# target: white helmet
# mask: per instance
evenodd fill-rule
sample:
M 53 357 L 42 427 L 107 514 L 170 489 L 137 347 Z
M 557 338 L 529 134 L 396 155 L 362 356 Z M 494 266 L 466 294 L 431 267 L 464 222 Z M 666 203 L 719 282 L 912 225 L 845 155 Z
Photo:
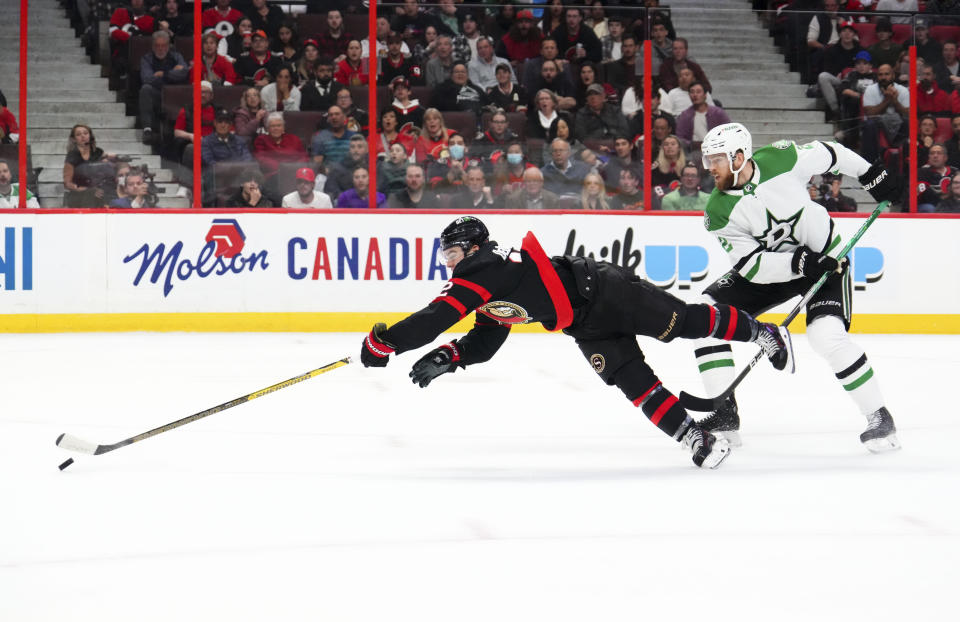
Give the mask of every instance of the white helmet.
M 752 139 L 750 134 L 744 126 L 738 123 L 727 123 L 711 129 L 705 136 L 701 146 L 704 167 L 709 168 L 707 159 L 709 155 L 720 154 L 726 154 L 733 177 L 733 186 L 738 185 L 738 176 L 748 160 L 752 155 Z M 733 159 L 738 151 L 743 151 L 744 161 L 738 170 L 733 168 Z

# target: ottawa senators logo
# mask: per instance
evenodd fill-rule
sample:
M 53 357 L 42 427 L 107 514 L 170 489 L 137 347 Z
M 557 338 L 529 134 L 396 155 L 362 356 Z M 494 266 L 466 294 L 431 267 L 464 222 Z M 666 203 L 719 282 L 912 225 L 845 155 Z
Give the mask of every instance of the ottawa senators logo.
M 600 354 L 592 354 L 590 357 L 590 362 L 594 369 L 598 374 L 603 372 L 605 368 L 605 358 Z
M 478 308 L 477 311 L 493 319 L 502 324 L 522 324 L 530 322 L 532 319 L 528 314 L 525 309 L 511 302 L 499 301 L 491 301 Z

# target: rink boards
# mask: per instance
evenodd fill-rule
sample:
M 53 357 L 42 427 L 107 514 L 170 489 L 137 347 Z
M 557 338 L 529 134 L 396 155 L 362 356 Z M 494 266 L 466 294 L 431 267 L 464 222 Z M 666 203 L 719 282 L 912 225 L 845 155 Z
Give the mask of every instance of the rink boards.
M 196 211 L 76 213 L 6 212 L 0 219 L 0 332 L 29 332 L 166 330 L 227 331 L 364 331 L 376 321 L 393 322 L 433 300 L 450 276 L 437 254 L 437 234 L 458 214 L 450 212 L 332 211 L 254 213 L 228 210 Z M 855 290 L 854 331 L 886 333 L 960 333 L 960 219 L 882 217 L 872 226 L 852 254 L 852 267 Z M 499 244 L 518 247 L 523 234 L 532 229 L 548 254 L 587 254 L 623 265 L 685 300 L 695 300 L 701 290 L 729 270 L 729 260 L 717 241 L 705 232 L 700 214 L 536 213 L 485 212 L 481 215 Z M 863 215 L 835 218 L 840 234 L 849 236 L 863 222 Z M 790 307 L 782 307 L 770 316 L 783 317 Z M 539 324 L 515 329 L 540 331 Z M 456 328 L 469 328 L 469 317 Z M 791 325 L 800 332 L 803 321 Z

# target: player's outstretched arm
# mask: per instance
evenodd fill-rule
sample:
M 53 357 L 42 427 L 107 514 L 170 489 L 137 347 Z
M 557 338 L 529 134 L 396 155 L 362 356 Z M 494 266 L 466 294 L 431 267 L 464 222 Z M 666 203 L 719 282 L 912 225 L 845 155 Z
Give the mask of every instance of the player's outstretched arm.
M 361 361 L 365 367 L 385 367 L 389 361 L 389 355 L 395 352 L 396 348 L 384 339 L 383 334 L 387 328 L 386 323 L 376 323 L 370 332 L 363 341 L 360 356 Z

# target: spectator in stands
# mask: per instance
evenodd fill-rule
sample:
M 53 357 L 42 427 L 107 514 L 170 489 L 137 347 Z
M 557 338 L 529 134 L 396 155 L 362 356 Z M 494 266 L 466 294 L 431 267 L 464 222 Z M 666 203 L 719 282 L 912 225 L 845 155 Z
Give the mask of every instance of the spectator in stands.
M 229 32 L 230 30 L 220 24 L 227 21 L 231 28 L 235 26 L 239 20 L 245 15 L 231 6 L 231 0 L 215 0 L 215 6 L 203 11 L 201 18 L 201 24 L 204 33 L 211 31 L 222 32 Z
M 627 135 L 628 129 L 627 124 L 618 107 L 606 102 L 606 92 L 600 84 L 591 84 L 587 90 L 587 102 L 585 107 L 579 110 L 576 117 L 576 124 L 577 138 L 582 141 L 590 139 L 612 139 L 617 136 Z
M 7 101 L 1 90 L 0 92 L 0 144 L 14 144 L 19 142 L 19 128 L 15 117 L 11 111 L 7 108 Z
M 852 22 L 840 22 L 840 35 L 837 43 L 829 45 L 824 51 L 821 63 L 823 70 L 817 75 L 817 81 L 821 93 L 828 105 L 830 111 L 835 118 L 839 116 L 839 101 L 836 93 L 841 84 L 841 75 L 843 71 L 854 66 L 856 58 L 861 54 L 866 53 L 855 40 L 856 32 Z
M 524 64 L 521 81 L 521 84 L 531 93 L 536 92 L 542 78 L 542 65 L 547 61 L 555 61 L 555 73 L 565 75 L 564 71 L 568 65 L 567 61 L 558 58 L 559 50 L 556 39 L 547 35 L 540 41 L 540 55 L 526 60 Z M 570 78 L 566 78 L 568 82 Z
M 730 118 L 722 108 L 708 105 L 706 99 L 706 92 L 705 85 L 695 81 L 689 89 L 692 105 L 677 117 L 676 123 L 677 127 L 676 135 L 687 142 L 700 143 L 708 131 L 719 125 L 730 122 Z
M 619 95 L 622 100 L 627 89 L 636 82 L 636 77 L 642 73 L 642 63 L 638 63 L 637 40 L 634 35 L 628 33 L 622 36 L 621 45 L 621 59 L 604 64 L 606 81 L 617 89 Z
M 541 30 L 546 34 L 551 33 L 563 26 L 565 17 L 564 12 L 564 0 L 550 0 L 547 4 L 549 5 L 548 9 L 544 12 L 542 21 L 540 25 Z
M 301 91 L 294 83 L 293 73 L 291 67 L 284 65 L 278 70 L 275 81 L 263 87 L 261 91 L 261 96 L 264 107 L 268 112 L 280 111 L 285 112 L 295 112 L 300 110 L 301 102 Z
M 523 86 L 513 81 L 514 76 L 508 63 L 500 63 L 496 68 L 495 78 L 498 84 L 486 90 L 487 102 L 492 106 L 508 112 L 522 112 L 526 110 L 529 99 L 529 95 Z
M 560 57 L 577 64 L 587 60 L 599 63 L 603 60 L 603 52 L 601 42 L 592 29 L 583 24 L 583 13 L 581 8 L 566 7 L 564 15 L 564 24 L 550 34 L 556 38 L 559 50 Z
M 540 30 L 535 24 L 532 12 L 528 10 L 522 10 L 517 13 L 515 22 L 510 27 L 509 31 L 498 42 L 496 48 L 496 55 L 509 59 L 513 70 L 513 75 L 519 76 L 526 60 L 535 58 L 540 54 L 541 42 L 543 35 Z
M 652 123 L 652 128 L 653 140 L 651 144 L 651 153 L 654 154 L 658 153 L 663 141 L 670 135 L 676 131 L 675 125 L 670 123 L 670 119 L 666 116 L 654 117 Z M 638 150 L 642 153 L 642 141 L 638 146 Z
M 336 198 L 343 192 L 351 188 L 353 183 L 352 176 L 355 169 L 359 167 L 367 167 L 369 163 L 369 151 L 366 139 L 361 135 L 355 134 L 350 137 L 346 154 L 340 162 L 325 161 L 324 165 L 327 176 L 323 190 L 332 197 Z
M 952 136 L 946 141 L 946 145 L 948 152 L 948 162 L 952 168 L 960 169 L 960 114 L 955 114 L 951 119 Z M 926 161 L 926 159 L 917 159 L 918 162 Z
M 433 7 L 432 12 L 434 19 L 434 23 L 442 33 L 450 35 L 452 37 L 460 34 L 460 26 L 461 18 L 457 8 L 454 4 L 453 0 L 437 0 L 438 6 Z M 469 61 L 469 57 L 457 59 L 465 63 Z
M 688 40 L 679 36 L 673 43 L 673 57 L 663 61 L 660 70 L 659 75 L 662 88 L 668 92 L 678 85 L 678 71 L 686 66 L 692 70 L 697 81 L 703 85 L 706 92 L 711 92 L 712 88 L 701 66 L 688 58 Z
M 388 150 L 388 157 L 378 162 L 377 171 L 377 182 L 378 190 L 384 194 L 389 195 L 404 188 L 405 184 L 406 167 L 409 162 L 409 154 L 402 143 L 392 143 Z
M 283 64 L 282 58 L 275 55 L 269 50 L 269 39 L 264 31 L 258 30 L 251 35 L 251 52 L 242 54 L 233 67 L 241 81 L 245 84 L 262 88 L 271 82 Z
M 666 23 L 661 19 L 654 19 L 651 23 L 652 61 L 652 71 L 654 75 L 659 75 L 660 70 L 664 61 L 673 57 L 673 42 L 668 36 L 668 31 Z
M 360 86 L 368 83 L 369 79 L 369 74 L 361 56 L 362 50 L 359 40 L 353 39 L 348 44 L 345 58 L 338 63 L 334 77 L 339 83 L 351 86 Z
M 925 114 L 920 117 L 918 127 L 917 154 L 916 162 L 928 162 L 929 148 L 935 144 L 935 138 L 937 130 L 936 118 L 931 114 Z M 948 164 L 952 164 L 950 161 L 950 151 L 948 147 Z
M 671 90 L 661 102 L 661 108 L 662 110 L 675 116 L 678 115 L 690 107 L 692 103 L 689 92 L 689 88 L 696 80 L 693 72 L 688 66 L 679 71 L 678 80 L 678 86 Z M 706 103 L 710 106 L 714 106 L 715 104 L 710 93 L 706 93 Z
M 685 163 L 681 169 L 680 182 L 676 189 L 667 193 L 661 201 L 661 209 L 668 211 L 704 211 L 710 195 L 700 190 L 700 173 L 696 165 L 692 163 Z
M 442 114 L 435 108 L 428 108 L 424 114 L 423 127 L 416 144 L 414 154 L 415 161 L 422 163 L 429 157 L 436 159 L 440 158 L 440 152 L 448 146 L 449 135 L 455 134 L 454 130 L 447 129 Z
M 237 24 L 233 33 L 225 37 L 220 39 L 218 46 L 218 53 L 226 57 L 230 62 L 235 63 L 244 53 L 248 53 L 252 51 L 252 36 L 254 31 L 252 28 L 252 21 L 248 18 L 244 16 Z
M 914 23 L 915 45 L 917 49 L 917 57 L 923 60 L 929 64 L 935 64 L 942 59 L 941 43 L 929 37 L 929 19 L 925 17 L 916 17 Z
M 491 115 L 488 127 L 481 137 L 473 142 L 472 151 L 475 156 L 488 160 L 496 152 L 504 152 L 510 143 L 520 139 L 510 128 L 507 114 L 501 109 L 496 109 Z
M 425 12 L 421 12 L 417 0 L 404 0 L 402 9 L 395 15 L 392 27 L 394 31 L 401 34 L 412 51 L 416 45 L 424 43 L 424 34 L 427 27 L 433 25 L 433 17 Z
M 623 19 L 618 15 L 612 15 L 607 21 L 608 33 L 601 37 L 602 55 L 603 62 L 615 61 L 621 58 L 621 48 L 622 38 L 624 31 Z
M 258 89 L 251 87 L 244 91 L 240 104 L 234 111 L 234 126 L 237 135 L 250 143 L 257 134 L 265 132 L 265 120 L 268 113 L 264 107 Z
M 334 62 L 328 57 L 320 57 L 317 62 L 315 78 L 301 86 L 301 110 L 308 111 L 325 111 L 336 102 L 336 91 L 344 85 L 334 80 Z
M 830 212 L 857 212 L 857 204 L 856 200 L 843 194 L 841 190 L 842 174 L 834 175 L 825 172 L 822 176 L 823 186 L 820 187 L 821 193 L 820 198 L 816 202 L 822 205 Z
M 217 52 L 219 39 L 215 33 L 211 32 L 203 35 L 202 39 L 201 74 L 203 79 L 214 85 L 231 85 L 237 83 L 238 79 L 232 64 L 228 59 Z
M 294 82 L 298 87 L 314 80 L 316 76 L 316 70 L 317 66 L 320 61 L 320 54 L 317 42 L 313 39 L 308 39 L 303 42 L 301 56 L 295 64 L 294 78 Z
M 478 166 L 472 166 L 466 171 L 464 183 L 459 192 L 453 196 L 450 206 L 455 209 L 472 209 L 470 210 L 493 208 L 495 205 L 491 187 L 486 184 L 486 179 L 483 169 Z
M 351 172 L 361 166 L 366 167 L 369 163 L 369 147 L 366 139 L 363 135 L 355 134 L 351 137 L 347 154 L 341 162 L 340 165 Z
M 426 76 L 426 85 L 430 87 L 435 87 L 445 82 L 450 78 L 455 61 L 452 54 L 453 50 L 452 40 L 450 36 L 446 35 L 442 35 L 437 38 L 436 53 L 436 57 L 429 60 L 426 64 L 425 70 Z
M 346 126 L 350 131 L 367 134 L 369 126 L 369 116 L 368 112 L 353 103 L 352 94 L 348 87 L 340 87 L 336 93 L 336 105 L 340 107 L 344 114 Z
M 921 114 L 927 113 L 938 116 L 949 116 L 952 111 L 951 97 L 941 89 L 936 80 L 933 67 L 919 60 L 917 70 L 920 80 L 917 89 L 917 112 Z
M 877 77 L 872 65 L 870 53 L 862 50 L 856 56 L 853 70 L 846 75 L 840 83 L 839 108 L 839 119 L 836 124 L 837 130 L 835 137 L 848 147 L 855 147 L 859 141 L 859 127 L 860 105 L 861 99 L 868 86 L 876 83 Z
M 551 149 L 551 160 L 542 169 L 546 189 L 560 196 L 578 196 L 583 177 L 590 172 L 590 168 L 583 162 L 573 157 L 570 144 L 562 138 L 556 138 L 550 143 Z
M 469 63 L 478 56 L 477 45 L 482 38 L 492 42 L 490 38 L 485 36 L 481 33 L 477 17 L 472 12 L 468 12 L 463 15 L 463 19 L 461 23 L 461 34 L 454 38 L 454 56 L 457 57 L 457 47 L 465 48 L 459 56 L 458 60 Z
M 272 39 L 277 39 L 278 32 L 285 19 L 285 14 L 280 7 L 269 3 L 265 0 L 252 0 L 252 6 L 250 10 L 246 11 L 246 15 L 251 21 L 252 30 L 262 30 Z
M 192 149 L 195 142 L 193 118 L 194 110 L 192 101 L 181 108 L 175 121 L 174 128 L 174 137 L 176 141 L 178 153 L 182 153 L 182 162 L 185 166 L 192 167 Z M 216 110 L 213 105 L 213 87 L 208 81 L 202 81 L 200 97 L 201 103 L 201 139 L 213 133 Z
M 280 59 L 283 64 L 288 65 L 293 65 L 299 58 L 301 53 L 299 40 L 294 21 L 287 21 L 278 28 L 277 38 L 272 39 L 273 44 L 273 48 L 272 52 L 274 56 Z
M 918 4 L 917 0 L 877 0 L 874 10 L 878 12 L 905 13 L 913 14 L 918 12 Z M 892 23 L 903 24 L 911 24 L 911 17 L 908 15 L 901 15 L 883 19 L 889 19 Z
M 927 163 L 920 168 L 917 175 L 918 182 L 917 193 L 917 211 L 924 213 L 934 212 L 937 205 L 949 189 L 951 182 L 951 178 L 958 172 L 947 164 L 947 149 L 941 144 L 934 144 L 929 150 Z
M 483 88 L 469 80 L 469 74 L 466 64 L 457 61 L 452 68 L 450 78 L 437 86 L 434 97 L 434 101 L 437 108 L 444 111 L 466 111 L 473 112 L 479 125 L 481 109 L 486 103 L 486 93 Z
M 339 163 L 347 156 L 351 138 L 355 133 L 347 128 L 345 115 L 339 106 L 333 105 L 328 110 L 326 127 L 315 134 L 312 140 L 310 148 L 314 163 L 320 164 Z
M 633 152 L 633 146 L 630 140 L 624 135 L 614 138 L 614 148 L 613 153 L 602 170 L 601 174 L 606 181 L 607 185 L 611 190 L 617 187 L 619 183 L 619 175 L 620 171 L 626 168 L 633 170 L 638 178 L 642 178 L 643 168 L 642 162 L 635 158 Z
M 259 208 L 267 208 L 274 207 L 273 203 L 264 192 L 263 184 L 264 182 L 263 175 L 253 167 L 242 172 L 238 179 L 240 185 L 237 191 L 227 202 L 226 207 Z
M 429 163 L 426 173 L 427 185 L 430 189 L 440 194 L 453 194 L 458 193 L 465 183 L 467 170 L 471 165 L 479 167 L 480 161 L 467 155 L 467 149 L 464 137 L 457 132 L 449 136 L 447 150 L 440 153 L 440 157 Z
M 399 39 L 399 47 L 400 55 L 405 58 L 411 56 L 411 51 L 409 47 L 402 39 L 398 33 L 393 33 L 388 18 L 382 15 L 377 18 L 376 25 L 376 43 L 375 56 L 381 59 L 388 55 L 388 47 L 389 43 L 388 38 L 391 34 L 396 34 Z M 361 41 L 362 53 L 362 58 L 369 58 L 369 38 L 365 38 Z M 384 80 L 377 80 L 382 82 Z
M 875 65 L 886 64 L 895 65 L 900 55 L 904 48 L 902 44 L 896 43 L 892 40 L 892 26 L 889 19 L 884 17 L 877 20 L 875 31 L 878 40 L 867 49 L 870 54 L 872 61 Z
M 659 196 L 663 196 L 670 190 L 672 185 L 680 181 L 680 173 L 687 160 L 681 143 L 677 136 L 671 135 L 664 139 L 652 165 L 651 184 L 660 188 L 658 192 Z
M 165 31 L 173 38 L 180 36 L 190 36 L 193 32 L 193 21 L 191 13 L 184 15 L 181 11 L 180 0 L 164 0 L 162 10 L 159 11 L 156 21 L 156 30 L 161 30 Z
M 839 30 L 842 19 L 838 14 L 839 0 L 824 0 L 822 12 L 817 13 L 809 20 L 806 35 L 806 46 L 808 54 L 808 75 L 817 76 L 822 69 L 822 61 L 823 55 L 828 45 L 835 44 L 839 39 Z
M 943 90 L 949 93 L 956 89 L 960 84 L 960 61 L 957 54 L 957 43 L 952 41 L 945 41 L 942 46 L 942 52 L 940 61 L 934 65 L 937 82 Z
M 21 190 L 21 184 L 17 183 L 12 183 L 14 172 L 9 163 L 5 160 L 0 159 L 0 209 L 15 208 L 19 208 L 19 198 Z M 37 198 L 28 188 L 24 188 L 26 195 L 26 208 L 39 208 L 40 206 Z
M 938 213 L 960 213 L 960 173 L 955 173 L 951 179 L 949 190 L 945 197 L 937 204 L 935 211 Z
M 102 180 L 96 179 L 91 166 L 113 158 L 113 154 L 106 153 L 96 145 L 96 140 L 92 130 L 88 125 L 77 124 L 71 130 L 68 142 L 68 149 L 63 168 L 63 179 L 65 190 L 64 207 L 75 208 L 85 208 L 100 207 L 104 205 L 105 191 L 97 182 Z
M 544 188 L 544 176 L 540 169 L 532 166 L 523 171 L 522 187 L 508 194 L 501 195 L 505 209 L 524 209 L 539 210 L 544 209 L 548 210 L 557 209 L 559 204 L 559 197 L 554 193 Z
M 410 99 L 411 90 L 409 81 L 400 76 L 396 76 L 389 85 L 394 97 L 390 107 L 396 112 L 400 133 L 407 133 L 410 129 L 409 124 L 416 128 L 422 128 L 425 113 L 418 99 Z
M 548 130 L 545 142 L 543 146 L 542 159 L 543 162 L 548 162 L 553 159 L 553 154 L 552 143 L 555 139 L 559 138 L 567 142 L 570 147 L 571 158 L 581 160 L 581 156 L 586 148 L 582 142 L 576 137 L 576 127 L 572 116 L 565 112 L 561 112 L 551 124 L 551 126 Z
M 382 59 L 378 81 L 385 84 L 391 84 L 394 79 L 401 77 L 407 80 L 409 84 L 420 86 L 424 84 L 424 76 L 422 68 L 413 57 L 409 57 L 403 53 L 404 42 L 398 33 L 389 33 L 386 38 L 386 57 Z
M 487 38 L 483 37 L 477 42 L 477 54 L 467 65 L 470 81 L 482 88 L 484 92 L 497 86 L 496 69 L 502 65 L 510 69 L 509 60 L 494 55 L 493 45 Z M 511 80 L 516 82 L 516 78 L 511 72 Z
M 591 7 L 589 11 L 585 11 L 584 20 L 584 24 L 592 29 L 599 39 L 603 40 L 603 38 L 609 34 L 609 19 L 607 18 L 604 6 L 604 0 L 592 0 L 589 4 Z
M 145 7 L 145 0 L 130 0 L 129 7 L 119 7 L 113 13 L 110 20 L 109 35 L 110 39 L 111 61 L 115 75 L 123 79 L 128 74 L 128 57 L 130 37 L 134 35 L 151 35 L 155 30 L 155 22 L 154 17 L 148 14 Z
M 514 141 L 507 148 L 505 156 L 499 158 L 495 153 L 491 160 L 492 170 L 494 181 L 494 195 L 498 197 L 521 188 L 523 180 L 523 173 L 527 169 L 535 166 L 526 160 L 521 141 Z
M 425 188 L 425 177 L 423 165 L 415 163 L 407 164 L 404 189 L 389 196 L 388 203 L 390 208 L 397 209 L 413 208 L 436 209 L 440 206 L 436 196 Z
M 611 209 L 618 210 L 640 210 L 644 209 L 643 193 L 639 186 L 640 180 L 631 169 L 622 169 L 620 173 L 620 180 L 617 193 L 610 202 Z
M 214 121 L 214 132 L 203 137 L 201 144 L 201 159 L 204 167 L 212 167 L 219 162 L 237 162 L 252 161 L 253 159 L 246 142 L 232 131 L 233 115 L 230 111 L 221 108 L 216 110 Z
M 578 110 L 587 105 L 587 90 L 591 85 L 596 84 L 603 87 L 605 98 L 612 103 L 618 103 L 617 92 L 611 87 L 601 82 L 597 65 L 590 61 L 584 61 L 577 70 L 577 83 L 575 87 L 574 95 L 576 102 L 576 107 Z
M 864 118 L 861 130 L 861 155 L 869 162 L 873 162 L 880 156 L 878 132 L 883 131 L 889 144 L 897 144 L 905 134 L 905 119 L 909 111 L 909 92 L 907 88 L 894 82 L 893 68 L 888 65 L 881 65 L 877 72 L 878 82 L 867 87 L 864 93 L 862 103 Z
M 527 138 L 534 138 L 545 139 L 552 124 L 558 117 L 559 112 L 558 108 L 559 98 L 554 92 L 548 89 L 542 89 L 536 93 L 534 105 L 528 111 L 526 133 Z
M 586 175 L 583 181 L 583 186 L 578 207 L 589 210 L 605 210 L 610 209 L 606 194 L 604 182 L 599 173 L 591 172 Z
M 369 207 L 369 174 L 367 168 L 363 167 L 359 167 L 354 170 L 352 175 L 353 187 L 339 195 L 336 206 L 339 208 L 365 208 Z M 375 204 L 377 208 L 383 208 L 387 207 L 387 201 L 385 195 L 380 192 L 375 192 Z
M 163 86 L 170 84 L 181 84 L 188 81 L 187 64 L 179 52 L 170 49 L 170 36 L 164 31 L 157 31 L 152 36 L 152 51 L 142 56 L 140 69 L 142 85 L 139 92 L 139 109 L 140 119 L 143 129 L 143 142 L 150 145 L 153 140 L 153 124 L 160 105 Z
M 428 62 L 436 57 L 437 53 L 438 37 L 439 37 L 437 29 L 433 24 L 427 26 L 424 32 L 424 43 L 416 45 L 413 49 L 412 56 L 421 67 L 425 67 Z
M 305 208 L 328 209 L 333 207 L 330 197 L 325 193 L 315 189 L 316 174 L 310 167 L 302 167 L 297 170 L 295 176 L 296 190 L 285 195 L 282 199 L 281 208 Z
M 150 204 L 148 189 L 148 185 L 142 172 L 138 169 L 134 168 L 127 172 L 124 179 L 124 196 L 117 198 L 109 202 L 109 208 L 138 208 L 155 207 Z
M 354 34 L 346 32 L 341 11 L 332 8 L 326 14 L 327 31 L 319 34 L 316 38 L 320 46 L 321 54 L 332 57 L 338 63 L 348 57 L 348 47 L 351 41 L 357 40 L 359 48 L 358 60 L 362 55 L 362 46 L 360 46 L 359 39 Z
M 260 135 L 254 140 L 252 152 L 265 176 L 265 190 L 271 198 L 271 202 L 276 203 L 280 201 L 276 179 L 280 164 L 286 162 L 307 162 L 308 156 L 301 141 L 297 136 L 285 132 L 285 125 L 283 114 L 279 112 L 273 112 L 268 115 L 266 125 L 267 133 Z
M 535 90 L 530 92 L 535 92 L 546 89 L 554 93 L 558 98 L 557 106 L 561 110 L 575 110 L 578 104 L 576 97 L 576 88 L 566 73 L 562 72 L 556 60 L 545 60 L 541 66 L 541 76 Z

